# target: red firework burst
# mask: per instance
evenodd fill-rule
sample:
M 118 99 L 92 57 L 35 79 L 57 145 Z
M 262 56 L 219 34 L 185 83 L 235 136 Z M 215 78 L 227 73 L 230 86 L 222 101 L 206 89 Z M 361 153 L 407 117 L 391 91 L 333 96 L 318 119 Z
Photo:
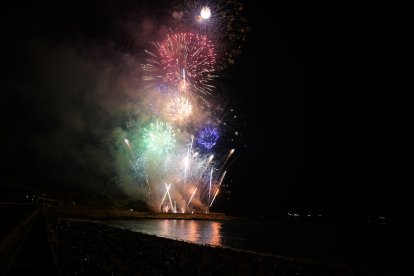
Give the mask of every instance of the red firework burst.
M 214 77 L 216 58 L 215 48 L 211 41 L 206 36 L 188 32 L 182 32 L 168 35 L 166 39 L 160 43 L 153 42 L 154 50 L 145 52 L 150 56 L 146 59 L 146 63 L 142 67 L 146 71 L 145 80 L 151 81 L 153 85 L 164 87 L 171 89 L 176 89 L 198 93 L 200 96 L 209 94 L 213 88 L 212 81 Z

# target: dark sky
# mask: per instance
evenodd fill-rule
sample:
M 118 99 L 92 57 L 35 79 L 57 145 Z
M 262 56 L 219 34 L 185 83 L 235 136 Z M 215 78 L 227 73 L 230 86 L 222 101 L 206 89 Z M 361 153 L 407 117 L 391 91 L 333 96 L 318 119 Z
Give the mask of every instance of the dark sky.
M 243 72 L 245 82 L 239 87 L 249 87 L 252 98 L 248 96 L 242 101 L 255 107 L 249 115 L 254 141 L 254 151 L 249 153 L 246 160 L 254 169 L 245 176 L 254 184 L 246 194 L 265 199 L 260 205 L 265 209 L 279 204 L 340 210 L 346 212 L 407 213 L 412 201 L 409 191 L 412 179 L 413 132 L 412 85 L 412 39 L 413 31 L 412 18 L 403 3 L 385 7 L 377 4 L 318 7 L 310 3 L 306 5 L 283 5 L 267 11 L 257 6 L 252 7 L 252 36 L 245 50 L 245 58 L 236 70 Z
M 274 211 L 301 208 L 348 213 L 407 214 L 413 206 L 411 192 L 414 149 L 413 139 L 412 76 L 413 29 L 412 16 L 406 2 L 396 2 L 391 6 L 383 6 L 376 3 L 318 6 L 313 3 L 273 3 L 271 7 L 261 1 L 248 1 L 245 6 L 251 32 L 234 66 L 229 68 L 222 80 L 231 103 L 238 109 L 241 136 L 237 154 L 228 173 L 230 199 L 218 198 L 217 208 L 244 214 L 270 214 Z M 106 151 L 111 128 L 126 121 L 128 102 L 134 99 L 133 92 L 121 90 L 124 84 L 132 85 L 137 68 L 123 65 L 135 64 L 147 41 L 162 31 L 164 25 L 156 20 L 166 14 L 166 0 L 143 4 L 138 1 L 69 1 L 61 3 L 38 1 L 32 4 L 18 3 L 2 9 L 3 79 L 2 85 L 3 161 L 2 186 L 27 185 L 48 190 L 87 189 L 98 193 L 110 191 L 113 172 L 110 155 Z

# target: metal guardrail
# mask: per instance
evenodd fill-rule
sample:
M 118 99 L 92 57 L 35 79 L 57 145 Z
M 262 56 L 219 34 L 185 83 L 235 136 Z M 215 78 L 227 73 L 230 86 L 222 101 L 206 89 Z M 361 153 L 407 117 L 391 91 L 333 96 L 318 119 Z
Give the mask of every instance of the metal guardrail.
M 2 275 L 7 275 L 14 262 L 16 257 L 22 246 L 27 236 L 30 231 L 32 226 L 38 217 L 40 213 L 40 208 L 38 208 L 34 211 L 27 217 L 18 225 L 6 236 L 1 240 L 0 245 L 0 267 Z

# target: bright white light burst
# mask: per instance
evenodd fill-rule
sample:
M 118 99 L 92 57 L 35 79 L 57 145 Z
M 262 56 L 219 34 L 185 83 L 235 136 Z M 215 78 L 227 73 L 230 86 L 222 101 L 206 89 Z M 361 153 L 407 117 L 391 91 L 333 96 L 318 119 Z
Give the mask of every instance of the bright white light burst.
M 211 11 L 209 7 L 205 6 L 201 9 L 200 16 L 204 19 L 209 19 L 211 15 Z
M 167 104 L 166 109 L 166 114 L 170 120 L 175 121 L 180 121 L 184 120 L 189 117 L 192 112 L 192 106 L 188 99 L 188 98 L 180 96 L 174 98 Z

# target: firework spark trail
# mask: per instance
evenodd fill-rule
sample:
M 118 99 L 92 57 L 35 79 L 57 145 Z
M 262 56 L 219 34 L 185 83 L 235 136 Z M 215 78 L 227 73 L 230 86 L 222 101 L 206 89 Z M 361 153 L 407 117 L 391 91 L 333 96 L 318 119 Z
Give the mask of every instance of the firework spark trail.
M 210 209 L 219 191 L 219 189 L 216 190 L 218 191 L 216 191 L 214 196 L 209 206 Z
M 222 169 L 224 168 L 228 161 L 235 151 L 235 149 L 231 149 L 224 162 L 223 163 L 222 167 L 220 168 Z
M 124 139 L 124 141 L 128 148 L 131 153 L 131 147 L 130 143 L 128 139 Z
M 167 192 L 171 206 L 172 210 L 176 211 L 175 210 L 175 209 L 172 203 L 171 195 L 170 195 L 169 191 L 172 184 L 171 183 L 167 190 Z
M 188 207 L 192 200 L 197 190 L 197 187 L 196 187 L 189 200 L 187 206 Z
M 208 164 L 211 163 L 212 159 L 213 161 L 214 155 L 215 154 L 211 154 L 208 159 L 207 162 Z
M 227 171 L 224 171 L 224 172 L 219 182 L 218 187 L 220 187 L 225 176 Z
M 186 72 L 184 68 L 182 70 L 183 86 L 182 89 L 183 87 L 184 92 L 187 92 L 187 87 L 186 76 Z
M 124 141 L 129 150 L 130 156 L 131 156 L 130 161 L 131 164 L 133 164 L 134 160 L 132 151 L 130 143 L 128 139 L 124 139 Z
M 199 168 L 200 172 L 195 180 L 196 183 L 199 183 L 200 186 L 204 187 L 205 181 L 209 181 L 207 192 L 205 188 L 203 188 L 204 192 L 200 192 L 203 194 L 207 193 L 207 196 L 203 196 L 203 197 L 207 197 L 206 201 L 209 201 L 210 197 L 211 186 L 212 172 L 213 168 L 211 164 L 212 160 L 213 160 L 214 156 L 212 153 L 207 159 L 203 160 L 199 163 Z M 209 177 L 205 180 L 203 182 L 203 177 L 205 177 L 205 173 L 210 169 Z
M 151 191 L 149 182 L 148 181 L 147 177 L 145 177 L 146 182 L 148 186 L 148 194 L 151 195 Z
M 164 202 L 167 195 L 168 193 L 169 195 L 169 190 L 172 184 L 166 185 L 168 184 L 165 184 L 166 188 L 166 191 L 161 201 L 160 208 L 161 208 Z
M 192 134 L 191 138 L 191 142 L 189 148 L 188 146 L 187 154 L 185 158 L 184 165 L 184 183 L 186 183 L 187 179 L 187 172 L 190 165 L 190 157 L 192 150 L 193 140 L 194 136 Z
M 184 185 L 187 181 L 187 172 L 190 165 L 190 160 L 187 154 L 184 158 Z
M 211 190 L 212 182 L 212 178 L 213 168 L 211 168 L 210 173 L 209 189 L 209 194 L 208 192 L 209 197 L 209 201 L 211 197 Z
M 196 164 L 193 167 L 193 179 L 194 183 L 201 185 L 204 183 L 203 178 L 204 177 L 206 172 L 209 170 L 211 161 L 213 159 L 213 155 L 212 155 L 208 157 L 210 158 L 204 159 L 206 158 L 201 157 L 197 160 L 194 160 L 197 162 L 193 162 Z M 193 156 L 194 158 L 198 156 L 199 154 L 197 151 Z

